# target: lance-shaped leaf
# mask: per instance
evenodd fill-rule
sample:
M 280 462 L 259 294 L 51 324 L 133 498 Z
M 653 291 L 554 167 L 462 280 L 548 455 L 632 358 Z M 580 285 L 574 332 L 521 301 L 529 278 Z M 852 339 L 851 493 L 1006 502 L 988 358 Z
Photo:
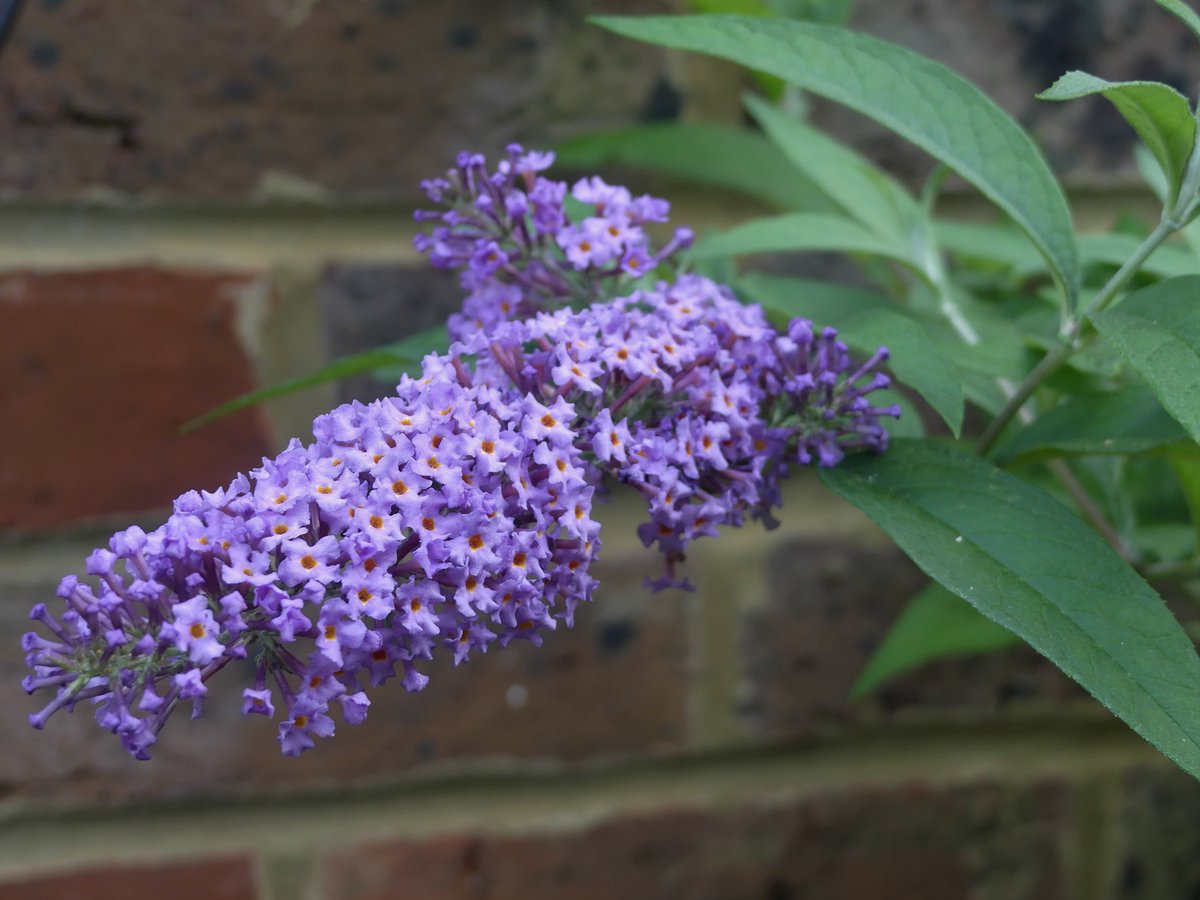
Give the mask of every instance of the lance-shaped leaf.
M 775 321 L 782 324 L 795 317 L 807 318 L 820 326 L 830 326 L 841 329 L 851 318 L 867 310 L 890 307 L 892 303 L 887 297 L 869 290 L 820 280 L 773 275 L 752 270 L 735 279 L 734 287 L 742 296 L 762 306 Z
M 1200 659 L 1185 632 L 1155 592 L 1096 533 L 1044 491 L 972 455 L 926 442 L 901 440 L 881 456 L 858 457 L 820 473 L 824 482 L 880 525 L 929 576 L 1041 652 L 1157 748 L 1191 774 L 1200 778 Z
M 997 450 L 993 456 L 1001 462 L 1019 461 L 1026 462 L 1067 455 L 1105 455 L 1142 453 L 1187 441 L 1187 435 L 1179 425 L 1162 407 L 1152 392 L 1142 385 L 1132 385 L 1106 394 L 1073 396 L 1040 417 Z
M 1153 155 L 1142 143 L 1134 147 L 1135 160 L 1140 173 L 1154 193 L 1164 205 L 1168 202 L 1169 187 L 1166 176 L 1158 165 Z M 1200 266 L 1200 219 L 1194 219 L 1179 230 L 1181 236 L 1190 248 Z
M 932 582 L 910 600 L 851 688 L 851 697 L 862 696 L 888 680 L 928 662 L 948 657 L 990 652 L 1021 644 L 1019 638 L 937 583 Z
M 775 12 L 771 6 L 763 0 L 686 0 L 687 4 L 697 12 L 710 14 L 733 13 L 744 15 L 763 16 L 773 16 Z
M 1128 234 L 1109 233 L 1080 235 L 1078 239 L 1081 256 L 1086 264 L 1097 263 L 1119 267 L 1134 253 L 1144 239 Z M 1143 271 L 1165 278 L 1200 274 L 1200 256 L 1186 247 L 1173 243 L 1165 243 L 1157 247 L 1141 267 Z
M 1167 177 L 1170 185 L 1168 195 L 1171 200 L 1175 199 L 1195 142 L 1196 124 L 1186 98 L 1172 87 L 1161 83 L 1144 81 L 1113 83 L 1081 71 L 1072 71 L 1065 74 L 1048 89 L 1037 95 L 1042 100 L 1064 101 L 1097 94 L 1105 96 L 1129 123 L 1154 155 Z
M 1190 443 L 1170 449 L 1168 457 L 1187 504 L 1193 525 L 1195 552 L 1200 555 L 1200 445 Z
M 909 266 L 914 265 L 906 248 L 897 241 L 886 240 L 849 218 L 819 213 L 791 213 L 782 215 L 752 220 L 725 231 L 705 236 L 690 250 L 690 257 L 694 259 L 782 252 L 812 252 L 816 251 L 862 253 L 894 259 Z
M 1135 292 L 1116 306 L 1091 317 L 1096 328 L 1153 390 L 1162 404 L 1195 440 L 1200 441 L 1200 276 L 1185 276 L 1167 280 Z
M 913 232 L 921 218 L 921 209 L 903 187 L 851 149 L 802 121 L 753 96 L 744 99 L 748 109 L 774 143 L 786 157 L 845 212 L 884 238 L 903 244 L 911 241 Z
M 1069 308 L 1076 304 L 1080 275 L 1071 217 L 1064 194 L 1037 147 L 1021 127 L 973 85 L 944 66 L 898 46 L 832 26 L 734 16 L 597 18 L 598 24 L 626 36 L 669 47 L 707 53 L 775 74 L 801 87 L 862 112 L 921 147 L 976 186 L 1028 232 L 1061 283 Z
M 941 220 L 935 223 L 939 244 L 946 250 L 965 257 L 996 262 L 1013 271 L 1016 276 L 1026 278 L 1044 271 L 1046 265 L 1030 241 L 1019 231 L 1008 226 Z M 1144 240 L 1128 233 L 1079 234 L 1077 241 L 1082 265 L 1102 264 L 1120 267 L 1137 249 Z M 1200 274 L 1200 256 L 1186 248 L 1173 243 L 1164 243 L 1155 249 L 1142 266 L 1143 271 L 1166 278 L 1189 274 Z
M 394 373 L 415 369 L 426 354 L 444 350 L 449 343 L 446 327 L 440 326 L 415 334 L 389 345 L 337 359 L 315 372 L 243 394 L 183 424 L 180 430 L 186 433 L 226 415 L 273 398 L 290 394 L 323 384 L 370 372 L 389 372 Z
M 824 193 L 789 162 L 786 156 L 768 140 L 745 129 L 698 123 L 663 123 L 585 135 L 568 140 L 555 148 L 558 162 L 567 167 L 588 171 L 610 164 L 624 165 L 658 172 L 690 181 L 738 191 L 776 208 L 821 210 L 832 208 Z
M 926 329 L 918 322 L 900 312 L 890 309 L 877 308 L 860 313 L 845 323 L 840 335 L 845 342 L 861 354 L 869 353 L 883 344 L 891 351 L 888 365 L 900 383 L 918 392 L 942 418 L 956 437 L 960 434 L 964 410 L 963 376 L 955 364 L 942 354 Z
M 1155 0 L 1159 5 L 1183 21 L 1196 37 L 1200 39 L 1200 15 L 1190 6 L 1182 0 Z
M 1009 226 L 945 220 L 938 220 L 933 224 L 939 245 L 949 252 L 971 258 L 999 263 L 1023 275 L 1044 270 L 1044 261 L 1031 241 L 1020 231 Z

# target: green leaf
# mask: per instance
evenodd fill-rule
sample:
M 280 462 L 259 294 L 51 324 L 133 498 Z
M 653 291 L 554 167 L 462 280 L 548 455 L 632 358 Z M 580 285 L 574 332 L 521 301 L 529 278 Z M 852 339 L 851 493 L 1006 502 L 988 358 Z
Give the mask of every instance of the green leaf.
M 1152 153 L 1143 145 L 1139 144 L 1134 147 L 1135 158 L 1139 171 L 1157 197 L 1166 205 L 1168 199 L 1168 184 Z M 1196 219 L 1180 229 L 1179 233 L 1190 248 L 1194 256 L 1200 257 L 1200 219 Z
M 787 209 L 826 209 L 830 206 L 823 193 L 792 165 L 786 157 L 766 139 L 745 129 L 698 123 L 664 123 L 585 135 L 566 141 L 555 148 L 559 165 L 590 171 L 609 164 L 619 164 L 659 172 L 673 177 L 733 190 L 749 195 L 773 207 Z
M 917 322 L 902 313 L 890 309 L 876 308 L 858 314 L 845 323 L 840 333 L 841 339 L 861 354 L 872 354 L 878 346 L 887 345 L 891 354 L 888 364 L 898 381 L 919 393 L 943 419 L 957 438 L 960 434 L 964 410 L 963 378 L 958 368 L 941 353 L 927 331 Z
M 775 10 L 763 0 L 685 0 L 688 6 L 700 13 L 709 14 L 717 14 L 730 13 L 755 16 L 775 16 Z
M 1162 407 L 1152 392 L 1142 385 L 1132 385 L 1106 394 L 1073 396 L 1040 417 L 995 451 L 995 459 L 1005 463 L 1013 461 L 1027 462 L 1068 455 L 1104 455 L 1141 453 L 1186 441 L 1187 435 Z
M 852 220 L 841 216 L 816 213 L 791 213 L 778 216 L 756 219 L 719 233 L 703 236 L 690 251 L 690 257 L 696 259 L 765 253 L 812 251 L 863 253 L 890 258 L 909 265 L 913 264 L 905 248 L 895 242 L 884 240 Z
M 1065 101 L 1098 94 L 1104 95 L 1130 124 L 1157 159 L 1170 184 L 1168 195 L 1173 203 L 1176 197 L 1195 142 L 1196 123 L 1186 98 L 1173 88 L 1161 83 L 1144 81 L 1113 83 L 1081 71 L 1072 71 L 1065 74 L 1048 89 L 1037 95 L 1040 100 Z
M 1191 518 L 1195 534 L 1195 550 L 1200 555 L 1200 447 L 1195 442 L 1171 449 L 1168 457 L 1185 499 Z
M 940 247 L 952 253 L 973 259 L 993 261 L 1024 274 L 1044 270 L 1044 263 L 1037 249 L 1021 231 L 1009 226 L 945 220 L 937 220 L 935 224 L 935 232 Z
M 871 404 L 877 408 L 886 408 L 896 404 L 900 409 L 900 416 L 896 418 L 884 417 L 880 419 L 880 423 L 892 438 L 925 438 L 926 432 L 919 411 L 908 397 L 897 390 L 890 388 L 870 393 Z
M 929 152 L 982 191 L 1014 219 L 1033 239 L 1062 285 L 1068 308 L 1074 309 L 1079 287 L 1080 270 L 1070 213 L 1062 190 L 1028 133 L 974 86 L 942 65 L 893 44 L 831 26 L 745 17 L 704 16 L 698 17 L 597 18 L 596 23 L 626 36 L 670 47 L 708 53 L 775 74 L 803 88 L 843 104 L 878 121 Z
M 1119 267 L 1131 256 L 1144 239 L 1131 234 L 1081 234 L 1078 239 L 1080 252 L 1085 264 L 1099 263 Z M 1200 274 L 1200 257 L 1185 247 L 1164 243 L 1158 247 L 1142 265 L 1142 271 L 1165 278 Z
M 920 217 L 919 207 L 903 187 L 845 145 L 831 138 L 804 122 L 753 96 L 746 96 L 745 105 L 772 141 L 794 165 L 825 193 L 845 212 L 885 239 L 903 245 L 908 243 Z
M 823 482 L 878 523 L 928 575 L 1045 655 L 1157 748 L 1194 776 L 1200 776 L 1200 659 L 1186 634 L 1155 592 L 1086 524 L 1040 489 L 970 454 L 925 442 L 899 441 L 883 455 L 854 457 L 838 467 L 820 470 Z
M 967 344 L 955 329 L 939 312 L 927 309 L 913 311 L 928 330 L 932 339 L 944 355 L 966 373 L 974 372 L 990 379 L 1003 378 L 1019 381 L 1025 376 L 1033 364 L 1029 351 L 1010 321 L 992 304 L 981 302 L 962 291 L 954 297 L 960 313 L 980 337 L 980 343 L 972 345 Z
M 1185 428 L 1193 439 L 1200 441 L 1200 276 L 1185 276 L 1164 281 L 1133 293 L 1116 306 L 1091 317 L 1099 332 L 1152 388 L 1162 404 Z
M 925 663 L 948 657 L 991 652 L 1020 644 L 1020 639 L 1010 631 L 997 624 L 936 582 L 932 582 L 911 599 L 851 688 L 851 697 L 860 697 L 898 675 L 916 668 Z
M 1133 544 L 1138 551 L 1148 558 L 1163 561 L 1185 560 L 1196 556 L 1195 532 L 1188 524 L 1165 522 L 1141 526 L 1133 536 Z
M 704 14 L 733 14 L 763 17 L 772 17 L 778 15 L 777 10 L 771 5 L 760 0 L 684 0 L 688 5 L 697 12 Z M 766 95 L 773 100 L 778 100 L 783 94 L 785 87 L 784 81 L 754 69 L 753 74 Z
M 789 18 L 834 24 L 843 24 L 849 17 L 853 10 L 855 0 L 770 0 L 771 5 L 778 15 Z
M 776 324 L 784 324 L 795 316 L 807 318 L 820 326 L 830 326 L 841 329 L 849 319 L 867 310 L 888 307 L 892 304 L 886 297 L 867 290 L 824 281 L 773 275 L 757 272 L 747 272 L 735 280 L 734 287 L 739 293 L 762 306 Z
M 1045 263 L 1034 247 L 1021 232 L 1008 226 L 940 220 L 934 224 L 939 244 L 948 251 L 968 258 L 996 262 L 1011 270 L 1017 278 L 1026 278 L 1045 271 Z M 1080 234 L 1077 239 L 1082 266 L 1101 264 L 1119 266 L 1128 259 L 1143 241 L 1132 234 Z M 1157 248 L 1141 267 L 1143 271 L 1162 277 L 1175 277 L 1180 275 L 1200 273 L 1200 256 L 1175 244 L 1164 243 Z
M 1200 40 L 1200 15 L 1190 6 L 1181 0 L 1155 0 L 1159 5 L 1183 21 L 1196 37 Z
M 368 372 L 409 370 L 418 366 L 425 355 L 445 349 L 448 344 L 447 330 L 443 325 L 413 335 L 389 345 L 337 359 L 315 372 L 246 393 L 184 423 L 180 431 L 186 433 L 234 412 L 256 405 L 266 400 Z

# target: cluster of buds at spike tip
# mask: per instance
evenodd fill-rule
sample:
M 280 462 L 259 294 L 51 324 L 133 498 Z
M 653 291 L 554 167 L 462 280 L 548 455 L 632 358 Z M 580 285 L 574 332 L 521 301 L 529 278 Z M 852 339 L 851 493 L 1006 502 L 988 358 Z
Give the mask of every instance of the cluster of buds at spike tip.
M 583 178 L 572 186 L 540 176 L 555 160 L 551 152 L 527 152 L 519 145 L 510 145 L 506 156 L 491 173 L 482 155 L 463 152 L 445 176 L 421 184 L 428 198 L 443 209 L 417 211 L 417 221 L 439 221 L 431 234 L 419 234 L 414 244 L 438 268 L 461 270 L 461 283 L 466 293 L 462 312 L 449 318 L 450 333 L 457 338 L 494 328 L 498 323 L 569 305 L 578 306 L 615 296 L 692 242 L 692 231 L 679 227 L 666 245 L 655 252 L 643 227 L 668 221 L 668 201 L 646 195 L 634 197 L 625 187 L 609 185 L 598 177 Z M 567 207 L 568 194 L 587 215 L 573 218 Z
M 169 715 L 183 703 L 199 715 L 212 676 L 237 659 L 255 673 L 243 691 L 243 714 L 277 718 L 283 753 L 298 754 L 334 731 L 333 712 L 352 725 L 364 721 L 370 702 L 366 691 L 397 675 L 409 691 L 426 686 L 420 663 L 442 652 L 457 662 L 520 638 L 539 643 L 544 630 L 571 624 L 577 604 L 591 599 L 595 583 L 588 570 L 599 549 L 599 527 L 591 515 L 593 497 L 609 478 L 631 485 L 647 498 L 648 519 L 638 533 L 666 559 L 666 574 L 652 586 L 687 586 L 674 570 L 692 540 L 754 516 L 770 526 L 783 479 L 792 465 L 836 465 L 850 449 L 883 451 L 888 439 L 880 421 L 900 410 L 873 405 L 868 395 L 889 382 L 877 369 L 887 350 L 857 367 L 831 329 L 816 334 L 807 320 L 794 319 L 782 333 L 770 327 L 759 307 L 740 304 L 727 289 L 703 277 L 686 275 L 581 309 L 545 311 L 463 332 L 448 354 L 427 356 L 420 379 L 405 378 L 387 399 L 343 406 L 315 420 L 313 444 L 292 443 L 283 453 L 220 490 L 183 494 L 165 523 L 150 533 L 130 527 L 87 558 L 86 581 L 70 575 L 61 583 L 57 612 L 40 603 L 31 614 L 44 631 L 24 635 L 28 692 L 53 692 L 53 700 L 29 719 L 40 729 L 54 712 L 86 703 L 134 756 L 145 759 Z M 481 163 L 468 158 L 454 181 L 430 190 L 480 195 Z M 545 158 L 513 154 L 496 178 L 520 175 L 531 197 L 539 184 L 531 173 Z

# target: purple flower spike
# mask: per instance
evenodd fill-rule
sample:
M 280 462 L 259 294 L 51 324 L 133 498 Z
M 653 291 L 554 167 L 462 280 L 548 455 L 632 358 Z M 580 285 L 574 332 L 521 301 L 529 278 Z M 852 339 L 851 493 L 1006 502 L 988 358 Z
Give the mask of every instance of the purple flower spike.
M 54 700 L 30 720 L 39 729 L 54 711 L 91 699 L 101 725 L 119 735 L 130 753 L 143 759 L 175 706 L 190 699 L 197 715 L 212 676 L 232 660 L 249 656 L 257 662 L 261 678 L 244 695 L 243 714 L 274 717 L 277 696 L 286 712 L 279 736 L 284 753 L 299 753 L 333 732 L 332 704 L 351 725 L 364 721 L 370 703 L 363 689 L 386 681 L 401 664 L 406 688 L 419 690 L 428 680 L 415 666 L 442 646 L 459 662 L 495 641 L 538 640 L 540 631 L 570 620 L 576 603 L 590 599 L 595 581 L 586 573 L 599 548 L 587 464 L 567 427 L 578 415 L 563 398 L 523 399 L 505 375 L 494 385 L 463 386 L 459 375 L 471 373 L 445 358 L 431 358 L 423 379 L 405 379 L 392 398 L 338 408 L 314 422 L 315 444 L 297 444 L 221 491 L 181 496 L 168 522 L 147 536 L 124 531 L 88 559 L 88 570 L 100 580 L 100 594 L 71 576 L 62 583 L 67 610 L 57 618 L 39 604 L 31 616 L 55 634 L 54 640 L 31 633 L 22 640 L 33 674 L 24 682 L 30 690 L 53 690 Z
M 406 690 L 422 690 L 429 680 L 419 667 L 439 651 L 459 662 L 517 639 L 540 644 L 545 631 L 571 624 L 577 604 L 590 600 L 596 583 L 587 572 L 601 545 L 591 501 L 607 477 L 629 484 L 647 499 L 648 518 L 638 535 L 664 555 L 665 573 L 652 587 L 691 587 L 676 571 L 692 541 L 753 516 L 771 527 L 782 481 L 792 465 L 837 465 L 850 450 L 883 451 L 889 438 L 880 421 L 900 411 L 871 405 L 870 393 L 887 385 L 885 348 L 857 367 L 834 331 L 797 318 L 780 335 L 758 307 L 741 305 L 727 288 L 691 274 L 650 288 L 640 277 L 693 239 L 685 228 L 655 255 L 642 226 L 667 219 L 667 203 L 591 178 L 575 184 L 572 199 L 591 206 L 590 215 L 572 222 L 565 212 L 566 185 L 541 177 L 552 156 L 512 148 L 493 174 L 478 155 L 462 154 L 446 177 L 424 185 L 442 224 L 416 242 L 436 266 L 461 269 L 468 302 L 450 328 L 459 340 L 446 356 L 428 356 L 419 379 L 404 377 L 394 395 L 370 404 L 350 403 L 316 419 L 312 445 L 297 442 L 221 490 L 182 494 L 166 522 L 151 533 L 129 527 L 86 558 L 87 583 L 72 575 L 61 580 L 57 613 L 38 603 L 30 614 L 47 634 L 25 634 L 26 690 L 54 695 L 29 721 L 38 729 L 56 712 L 89 700 L 97 719 L 134 757 L 145 760 L 170 714 L 186 700 L 199 716 L 212 678 L 233 660 L 252 659 L 256 678 L 242 693 L 242 713 L 274 719 L 278 703 L 281 750 L 294 756 L 334 733 L 334 708 L 348 725 L 361 723 L 370 709 L 367 691 L 398 675 Z M 591 303 L 577 313 L 556 307 Z
M 426 196 L 444 209 L 417 211 L 417 221 L 440 221 L 430 234 L 418 235 L 414 244 L 438 268 L 461 270 L 461 284 L 467 293 L 462 312 L 449 318 L 450 332 L 456 339 L 491 329 L 500 322 L 582 302 L 589 303 L 614 296 L 692 242 L 692 232 L 681 228 L 661 252 L 653 252 L 643 225 L 668 221 L 669 203 L 650 196 L 633 197 L 625 187 L 609 185 L 596 176 L 578 181 L 570 191 L 573 200 L 591 207 L 589 215 L 575 221 L 566 213 L 567 185 L 540 176 L 554 161 L 551 153 L 526 152 L 518 145 L 509 145 L 507 157 L 489 174 L 481 156 L 464 154 L 444 178 L 423 183 Z

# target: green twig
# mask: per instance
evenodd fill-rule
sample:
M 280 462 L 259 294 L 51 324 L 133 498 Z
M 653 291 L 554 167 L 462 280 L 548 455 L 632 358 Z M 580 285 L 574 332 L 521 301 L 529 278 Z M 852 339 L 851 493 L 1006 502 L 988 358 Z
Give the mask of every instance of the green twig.
M 1081 347 L 1079 338 L 1085 320 L 1107 308 L 1139 270 L 1145 261 L 1169 235 L 1178 229 L 1178 221 L 1165 217 L 1104 286 L 1080 316 L 1071 317 L 1065 325 L 1062 336 L 1063 343 L 1053 349 L 1031 370 L 981 436 L 977 449 L 979 455 L 986 455 L 1007 426 L 1037 388 Z

